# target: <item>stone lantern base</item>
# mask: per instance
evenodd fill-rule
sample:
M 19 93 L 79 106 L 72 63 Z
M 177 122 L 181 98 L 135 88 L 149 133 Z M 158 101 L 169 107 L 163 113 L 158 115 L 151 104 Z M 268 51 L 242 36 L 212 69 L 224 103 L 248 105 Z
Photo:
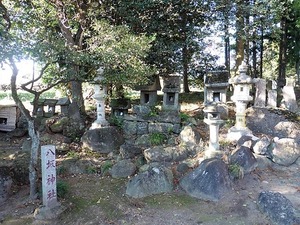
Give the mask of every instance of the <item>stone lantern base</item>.
M 252 132 L 249 128 L 245 127 L 238 127 L 234 126 L 232 127 L 228 130 L 227 139 L 227 140 L 232 141 L 237 141 L 243 136 L 252 136 Z
M 219 147 L 220 146 L 216 146 L 218 147 L 211 149 L 213 148 L 207 147 L 205 150 L 204 157 L 205 159 L 214 158 L 222 158 L 222 157 L 224 153 L 223 151 L 215 149 Z

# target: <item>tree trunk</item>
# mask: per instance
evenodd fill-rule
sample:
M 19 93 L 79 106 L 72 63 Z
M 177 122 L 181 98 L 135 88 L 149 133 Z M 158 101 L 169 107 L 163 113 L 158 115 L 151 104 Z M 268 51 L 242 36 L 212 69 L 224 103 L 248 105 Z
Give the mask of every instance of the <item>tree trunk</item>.
M 77 81 L 77 80 L 75 81 L 71 81 L 72 98 L 72 100 L 74 103 L 75 101 L 78 106 L 82 115 L 85 115 L 85 110 L 84 99 L 82 93 L 82 85 L 81 81 Z
M 285 86 L 286 80 L 286 73 L 287 55 L 287 19 L 284 15 L 281 20 L 281 34 L 279 50 L 279 65 L 277 83 L 279 87 L 281 87 Z
M 26 120 L 28 124 L 28 131 L 32 142 L 31 145 L 31 154 L 29 166 L 29 170 L 30 192 L 30 198 L 32 199 L 36 199 L 37 197 L 37 186 L 38 156 L 40 144 L 39 138 L 39 134 L 34 125 L 34 118 L 31 117 L 29 112 L 25 107 L 21 100 L 19 98 L 17 92 L 16 81 L 18 73 L 18 70 L 13 59 L 10 59 L 10 65 L 12 69 L 11 84 L 11 90 L 12 96 L 17 106 L 26 119 Z
M 263 62 L 264 46 L 264 31 L 263 24 L 263 20 L 261 20 L 261 38 L 259 39 L 261 39 L 260 43 L 261 41 L 260 46 L 260 77 L 264 77 L 262 76 L 263 72 Z
M 298 59 L 296 63 L 296 68 L 297 80 L 298 86 L 300 83 L 300 59 L 298 56 Z
M 189 88 L 188 79 L 188 60 L 189 62 L 188 57 L 189 59 L 188 54 L 188 50 L 186 44 L 184 44 L 182 52 L 183 62 L 183 81 L 184 93 L 188 93 L 190 92 Z
M 229 28 L 229 19 L 227 14 L 225 14 L 225 28 L 224 26 L 225 32 L 225 66 L 227 71 L 229 72 L 230 70 L 230 45 Z
M 236 22 L 236 30 L 237 28 L 236 37 L 236 61 L 235 70 L 237 73 L 238 69 L 238 68 L 242 63 L 244 59 L 244 46 L 245 42 L 244 33 L 244 24 L 243 5 L 243 0 L 239 0 L 237 3 Z

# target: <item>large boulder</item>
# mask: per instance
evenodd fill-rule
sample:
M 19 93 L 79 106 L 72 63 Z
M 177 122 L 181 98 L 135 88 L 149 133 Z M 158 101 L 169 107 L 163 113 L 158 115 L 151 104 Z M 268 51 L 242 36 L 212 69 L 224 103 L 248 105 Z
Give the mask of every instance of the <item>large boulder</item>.
M 185 126 L 179 135 L 179 139 L 182 147 L 183 146 L 184 146 L 189 149 L 196 149 L 204 146 L 202 146 L 203 144 L 200 132 L 196 130 L 197 129 L 193 127 L 188 125 L 189 126 Z
M 139 155 L 142 154 L 143 148 L 142 148 L 139 146 L 132 144 L 128 143 L 124 143 L 124 144 L 120 146 L 120 155 L 125 159 L 130 158 L 134 158 L 134 157 Z
M 272 160 L 274 162 L 280 165 L 287 166 L 289 166 L 293 164 L 300 156 L 300 141 L 298 138 L 297 140 L 292 138 L 284 138 L 278 139 L 280 138 L 274 138 L 274 139 L 270 146 L 269 147 L 269 153 Z
M 130 161 L 132 160 L 126 159 L 118 162 L 114 165 L 112 167 L 110 171 L 111 176 L 114 178 L 124 178 L 130 176 L 131 176 L 135 173 L 136 169 L 136 168 L 135 164 Z
M 190 196 L 206 200 L 217 201 L 224 197 L 229 190 L 230 192 L 231 182 L 228 171 L 227 165 L 220 159 L 213 158 L 211 159 L 207 159 L 201 162 L 201 164 L 194 170 L 189 173 L 180 180 L 180 185 Z
M 259 195 L 258 200 L 258 204 L 259 208 L 262 212 L 267 214 L 274 223 L 274 224 L 281 225 L 289 225 L 300 224 L 297 222 L 300 222 L 299 218 L 296 218 L 295 214 L 295 210 L 291 202 L 286 197 L 281 194 L 277 192 L 271 192 L 267 191 L 265 192 L 261 192 Z
M 115 127 L 102 127 L 104 128 L 100 128 L 86 131 L 82 137 L 83 148 L 87 148 L 93 151 L 95 151 L 101 153 L 108 153 L 112 152 L 119 151 L 120 147 L 124 142 L 124 138 L 120 131 Z
M 173 191 L 173 176 L 171 171 L 165 167 L 163 166 L 150 165 L 147 170 L 131 178 L 127 184 L 126 190 L 126 194 L 131 197 L 136 198 L 141 198 L 155 194 L 166 193 Z
M 275 109 L 277 110 L 272 109 L 262 108 L 256 108 L 250 107 L 252 108 L 247 109 L 247 126 L 254 134 L 256 133 L 269 135 L 274 137 L 285 138 L 287 137 L 300 139 L 300 127 L 299 123 L 291 121 L 294 116 L 291 112 Z
M 257 166 L 257 161 L 249 147 L 242 146 L 236 150 L 230 157 L 230 163 L 232 164 L 236 164 L 242 167 L 243 169 L 244 174 L 247 174 L 252 172 Z
M 258 154 L 259 155 L 266 155 L 268 150 L 268 148 L 271 143 L 270 139 L 266 136 L 263 137 L 254 144 L 253 149 L 254 153 Z
M 177 162 L 182 161 L 186 159 L 190 156 L 194 154 L 195 152 L 190 149 L 180 146 L 170 146 L 166 147 L 160 146 L 154 146 L 156 147 L 149 148 L 144 151 L 144 156 L 148 163 L 149 162 L 168 162 L 173 161 Z

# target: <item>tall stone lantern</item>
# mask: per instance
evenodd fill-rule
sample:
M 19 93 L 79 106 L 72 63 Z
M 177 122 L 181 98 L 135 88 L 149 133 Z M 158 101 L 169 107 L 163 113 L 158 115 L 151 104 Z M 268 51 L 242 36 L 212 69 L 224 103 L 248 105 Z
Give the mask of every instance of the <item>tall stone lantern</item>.
M 202 110 L 204 111 L 206 115 L 204 119 L 204 122 L 209 125 L 210 137 L 209 142 L 209 146 L 205 151 L 205 158 L 221 157 L 223 155 L 219 147 L 219 129 L 220 125 L 224 122 L 220 117 L 220 112 L 217 111 L 217 109 L 216 104 L 210 104 L 212 105 L 208 105 Z
M 96 101 L 97 111 L 97 116 L 96 120 L 92 123 L 92 125 L 90 129 L 96 129 L 104 126 L 108 126 L 109 124 L 108 122 L 105 118 L 105 104 L 106 90 L 106 86 L 102 84 L 103 80 L 104 79 L 102 75 L 104 70 L 103 69 L 101 66 L 97 71 L 97 75 L 94 80 L 93 85 L 94 83 L 94 93 L 93 97 Z
M 242 136 L 246 135 L 250 135 L 253 133 L 246 126 L 246 111 L 248 103 L 253 100 L 253 98 L 250 94 L 250 90 L 253 83 L 253 81 L 251 77 L 247 75 L 246 74 L 248 66 L 243 62 L 241 66 L 240 64 L 239 71 L 239 75 L 229 79 L 229 83 L 233 85 L 234 91 L 233 95 L 231 99 L 236 105 L 236 118 L 235 125 L 231 128 L 229 130 L 227 138 L 231 140 L 237 140 Z

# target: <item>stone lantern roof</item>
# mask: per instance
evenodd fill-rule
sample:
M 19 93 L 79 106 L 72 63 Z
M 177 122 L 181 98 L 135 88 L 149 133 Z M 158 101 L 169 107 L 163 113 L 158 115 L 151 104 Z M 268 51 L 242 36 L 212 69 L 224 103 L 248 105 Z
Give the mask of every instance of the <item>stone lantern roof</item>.
M 253 83 L 253 79 L 249 76 L 246 74 L 248 67 L 244 61 L 239 67 L 239 75 L 229 79 L 229 83 L 232 84 L 251 84 Z
M 138 91 L 157 91 L 161 90 L 160 80 L 158 75 L 155 75 L 151 77 L 149 82 L 148 84 L 136 86 L 134 89 Z
M 221 70 L 217 71 L 213 71 L 209 72 L 205 80 L 205 86 L 208 87 L 227 87 L 228 85 L 228 79 L 229 75 L 228 71 L 224 70 Z

